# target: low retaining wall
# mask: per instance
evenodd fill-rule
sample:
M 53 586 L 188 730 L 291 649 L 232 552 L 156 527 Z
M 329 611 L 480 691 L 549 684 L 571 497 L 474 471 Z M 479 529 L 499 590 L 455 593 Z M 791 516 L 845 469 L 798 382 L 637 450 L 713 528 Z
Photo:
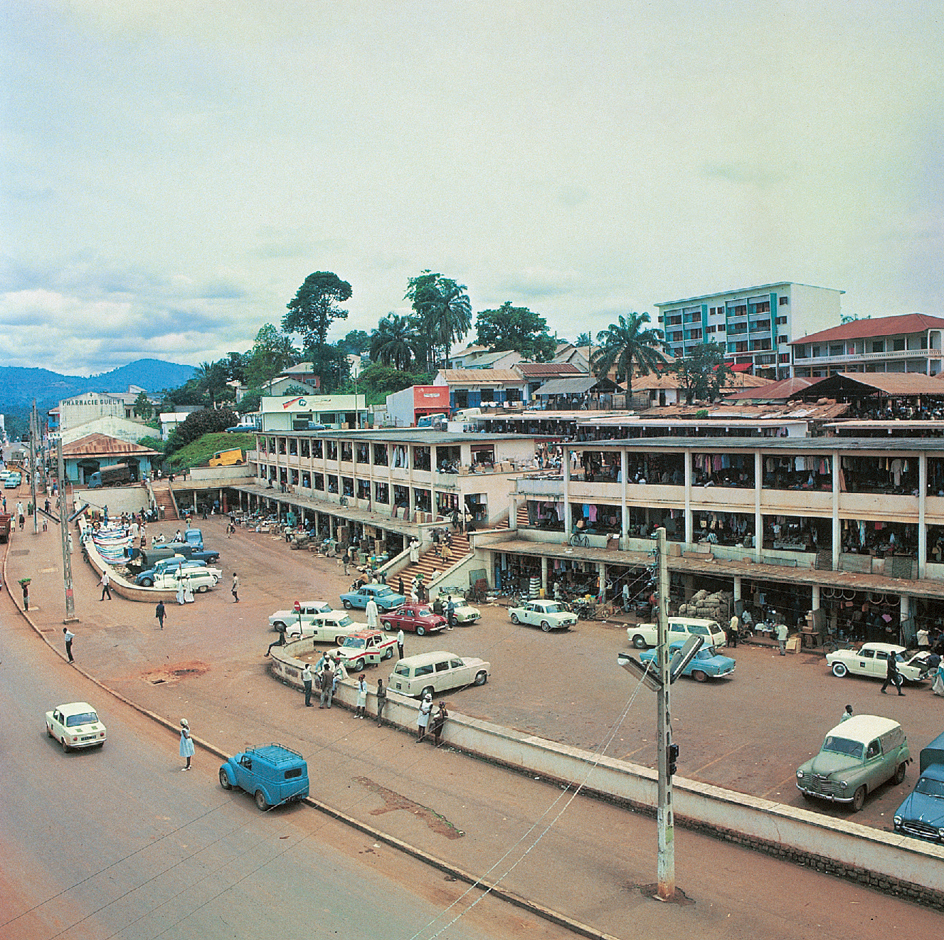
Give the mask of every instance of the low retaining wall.
M 676 824 L 790 861 L 944 910 L 944 848 L 848 821 L 832 819 L 813 812 L 675 776 L 673 780 L 673 804 Z M 520 772 L 535 774 L 560 783 L 581 785 L 590 794 L 654 815 L 657 801 L 657 772 L 642 766 L 605 757 L 451 712 L 443 733 L 444 742 L 460 750 Z M 273 649 L 270 670 L 275 677 L 300 690 L 303 664 L 296 656 L 324 648 L 308 637 Z M 412 730 L 416 725 L 419 702 L 390 691 L 384 717 L 392 724 Z M 334 701 L 352 709 L 356 701 L 355 682 L 351 679 L 339 685 Z M 368 694 L 368 711 L 376 714 L 376 694 Z
M 79 543 L 83 556 L 95 572 L 100 576 L 103 570 L 108 569 L 110 581 L 110 590 L 127 600 L 157 603 L 157 600 L 174 601 L 177 593 L 172 590 L 142 587 L 129 582 L 115 571 L 113 567 L 105 562 L 91 538 L 84 540 L 84 534 L 86 530 L 84 519 L 79 519 L 80 532 Z

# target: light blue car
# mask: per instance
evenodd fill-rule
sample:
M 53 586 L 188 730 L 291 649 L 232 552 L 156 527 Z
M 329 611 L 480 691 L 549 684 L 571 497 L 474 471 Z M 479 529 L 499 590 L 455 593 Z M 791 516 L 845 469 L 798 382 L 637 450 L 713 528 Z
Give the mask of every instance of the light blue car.
M 729 676 L 734 672 L 736 664 L 734 659 L 717 653 L 713 646 L 703 646 L 682 671 L 682 675 L 691 677 L 699 682 L 703 682 L 710 678 L 717 678 Z M 645 650 L 639 656 L 641 663 L 655 662 L 657 654 L 657 650 Z M 672 642 L 669 648 L 673 656 L 684 647 L 685 642 Z
M 341 594 L 340 598 L 345 609 L 365 609 L 372 596 L 381 611 L 388 611 L 398 608 L 406 603 L 406 597 L 392 590 L 389 586 L 382 584 L 367 584 L 354 591 Z
M 219 769 L 219 781 L 224 790 L 238 788 L 253 796 L 258 808 L 263 811 L 288 802 L 305 799 L 309 793 L 309 781 L 307 763 L 298 752 L 277 743 L 250 748 L 229 758 Z

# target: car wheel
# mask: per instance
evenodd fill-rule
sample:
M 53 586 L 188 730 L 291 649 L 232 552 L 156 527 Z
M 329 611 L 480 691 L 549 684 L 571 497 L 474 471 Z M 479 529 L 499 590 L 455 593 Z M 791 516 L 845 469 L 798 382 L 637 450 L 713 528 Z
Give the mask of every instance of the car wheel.
M 54 736 L 49 725 L 46 725 L 46 732 L 48 737 L 53 738 Z
M 427 686 L 422 690 L 420 698 L 425 698 L 427 694 L 431 696 L 433 695 L 435 690 L 432 686 Z
M 365 668 L 365 659 L 361 658 L 354 663 L 352 667 L 354 672 L 362 672 Z
M 848 668 L 844 663 L 837 661 L 832 664 L 831 670 L 834 676 L 841 678 L 846 676 L 848 672 Z
M 390 631 L 393 629 L 392 623 L 388 620 L 381 620 L 381 626 L 383 630 Z
M 344 609 L 348 610 L 352 609 L 352 605 L 350 601 L 346 600 L 342 601 Z
M 900 784 L 904 780 L 906 773 L 906 765 L 904 762 L 897 766 L 894 778 L 895 784 Z
M 208 586 L 204 584 L 205 585 L 200 585 L 197 589 L 198 594 L 199 593 L 206 593 L 208 590 Z
M 510 618 L 513 624 L 519 624 L 520 622 L 518 617 L 516 614 L 512 613 Z
M 419 626 L 417 626 L 415 631 L 417 635 L 418 636 L 424 636 L 426 632 L 425 628 L 422 626 L 417 625 Z
M 257 790 L 254 796 L 255 802 L 260 811 L 266 811 L 269 807 L 263 791 Z
M 383 658 L 384 660 L 391 659 L 393 655 L 393 646 L 388 647 L 384 654 Z
M 855 791 L 852 802 L 852 808 L 854 812 L 858 812 L 863 808 L 868 789 L 863 785 Z
M 633 637 L 633 646 L 637 649 L 645 649 L 647 646 L 646 640 L 642 637 L 644 636 L 638 634 Z
M 154 582 L 151 578 L 145 578 L 140 582 L 142 586 L 147 587 L 152 587 Z
M 479 686 L 484 685 L 487 681 L 487 673 L 483 670 L 476 674 L 474 681 L 475 686 Z
M 273 630 L 279 632 L 283 632 L 287 631 L 287 626 L 284 622 L 278 621 L 273 624 Z
M 69 753 L 70 749 L 69 745 L 66 742 L 65 738 L 62 738 L 60 741 L 62 749 L 64 753 Z
M 546 633 L 550 632 L 551 626 L 549 622 L 543 619 L 540 624 L 542 631 Z
M 225 790 L 231 790 L 232 786 L 224 769 L 220 767 L 219 774 L 219 780 L 221 787 Z
M 700 682 L 705 682 L 708 678 L 705 672 L 701 670 L 696 670 L 692 672 L 692 677 L 695 681 Z

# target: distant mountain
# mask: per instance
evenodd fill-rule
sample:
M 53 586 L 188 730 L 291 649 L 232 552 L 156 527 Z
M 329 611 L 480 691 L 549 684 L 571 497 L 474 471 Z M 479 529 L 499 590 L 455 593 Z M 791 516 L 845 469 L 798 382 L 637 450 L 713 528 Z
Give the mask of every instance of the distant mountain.
M 41 412 L 54 406 L 63 399 L 88 392 L 125 392 L 130 384 L 142 387 L 150 394 L 158 394 L 164 390 L 178 387 L 190 379 L 196 371 L 194 367 L 153 359 L 142 359 L 105 373 L 87 377 L 66 375 L 39 368 L 0 367 L 0 413 L 15 414 L 29 409 L 34 399 Z

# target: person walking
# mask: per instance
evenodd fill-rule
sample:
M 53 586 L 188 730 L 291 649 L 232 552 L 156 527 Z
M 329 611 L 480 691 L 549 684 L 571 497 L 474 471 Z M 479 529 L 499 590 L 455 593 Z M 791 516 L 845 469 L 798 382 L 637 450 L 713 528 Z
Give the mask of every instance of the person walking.
M 301 674 L 305 697 L 305 707 L 311 707 L 311 699 L 313 676 L 310 664 L 306 662 Z
M 411 564 L 417 564 L 419 561 L 419 551 L 420 543 L 414 536 L 409 543 L 409 555 Z
M 231 593 L 234 599 L 234 602 L 239 603 L 238 593 L 239 583 L 239 579 L 237 574 L 234 570 L 233 579 L 231 589 Z
M 73 640 L 75 639 L 75 634 L 68 628 L 64 626 L 63 631 L 65 644 L 65 648 L 69 663 L 74 663 L 74 659 L 72 649 Z
M 733 648 L 737 648 L 739 626 L 740 625 L 738 616 L 736 614 L 730 619 L 727 635 L 728 645 Z
M 786 652 L 786 643 L 789 632 L 787 625 L 782 622 L 777 627 L 777 639 L 781 656 L 785 656 Z
M 155 615 L 159 622 L 160 628 L 162 631 L 164 627 L 164 621 L 166 614 L 165 605 L 161 599 L 156 606 L 156 610 Z
M 402 628 L 398 632 L 397 636 L 398 658 L 401 661 L 404 657 L 404 647 L 405 637 Z
M 334 690 L 334 674 L 331 666 L 330 661 L 326 661 L 321 673 L 321 691 L 319 708 L 331 708 L 332 699 Z
M 404 590 L 404 583 L 401 575 L 398 580 L 397 593 L 400 595 L 405 597 Z
M 180 737 L 179 752 L 180 756 L 186 758 L 186 765 L 180 771 L 187 771 L 191 770 L 191 761 L 195 751 L 188 720 L 186 719 L 180 719 L 181 728 Z
M 377 725 L 382 727 L 383 721 L 383 714 L 387 701 L 387 692 L 382 679 L 377 679 L 377 690 L 376 694 L 377 700 Z
M 439 747 L 442 731 L 448 715 L 445 702 L 440 702 L 437 710 L 433 716 L 430 730 L 431 730 L 434 740 L 434 746 Z
M 933 693 L 937 696 L 944 697 L 944 662 L 940 662 L 934 675 L 931 687 Z
M 432 696 L 427 692 L 419 708 L 417 731 L 417 737 L 414 743 L 420 743 L 426 735 L 432 709 Z
M 102 572 L 101 578 L 99 582 L 102 588 L 102 593 L 100 601 L 104 601 L 106 594 L 109 600 L 111 600 L 110 579 L 107 569 Z
M 23 608 L 25 612 L 29 610 L 29 580 L 24 580 L 21 584 L 23 600 Z
M 366 679 L 362 673 L 358 679 L 356 705 L 354 717 L 360 719 L 365 718 L 367 698 L 367 690 Z
M 840 719 L 840 723 L 844 722 L 853 717 L 853 706 L 847 703 Z
M 896 687 L 899 697 L 905 694 L 900 690 L 903 682 L 897 666 L 897 654 L 890 652 L 887 659 L 886 678 L 880 691 L 884 694 L 887 694 L 886 690 L 889 683 Z
M 376 601 L 372 595 L 366 605 L 367 624 L 369 629 L 374 630 L 378 629 L 379 625 L 379 609 Z
M 455 612 L 456 606 L 454 599 L 450 595 L 447 605 L 447 624 L 449 630 L 453 630 L 456 625 L 456 616 Z

